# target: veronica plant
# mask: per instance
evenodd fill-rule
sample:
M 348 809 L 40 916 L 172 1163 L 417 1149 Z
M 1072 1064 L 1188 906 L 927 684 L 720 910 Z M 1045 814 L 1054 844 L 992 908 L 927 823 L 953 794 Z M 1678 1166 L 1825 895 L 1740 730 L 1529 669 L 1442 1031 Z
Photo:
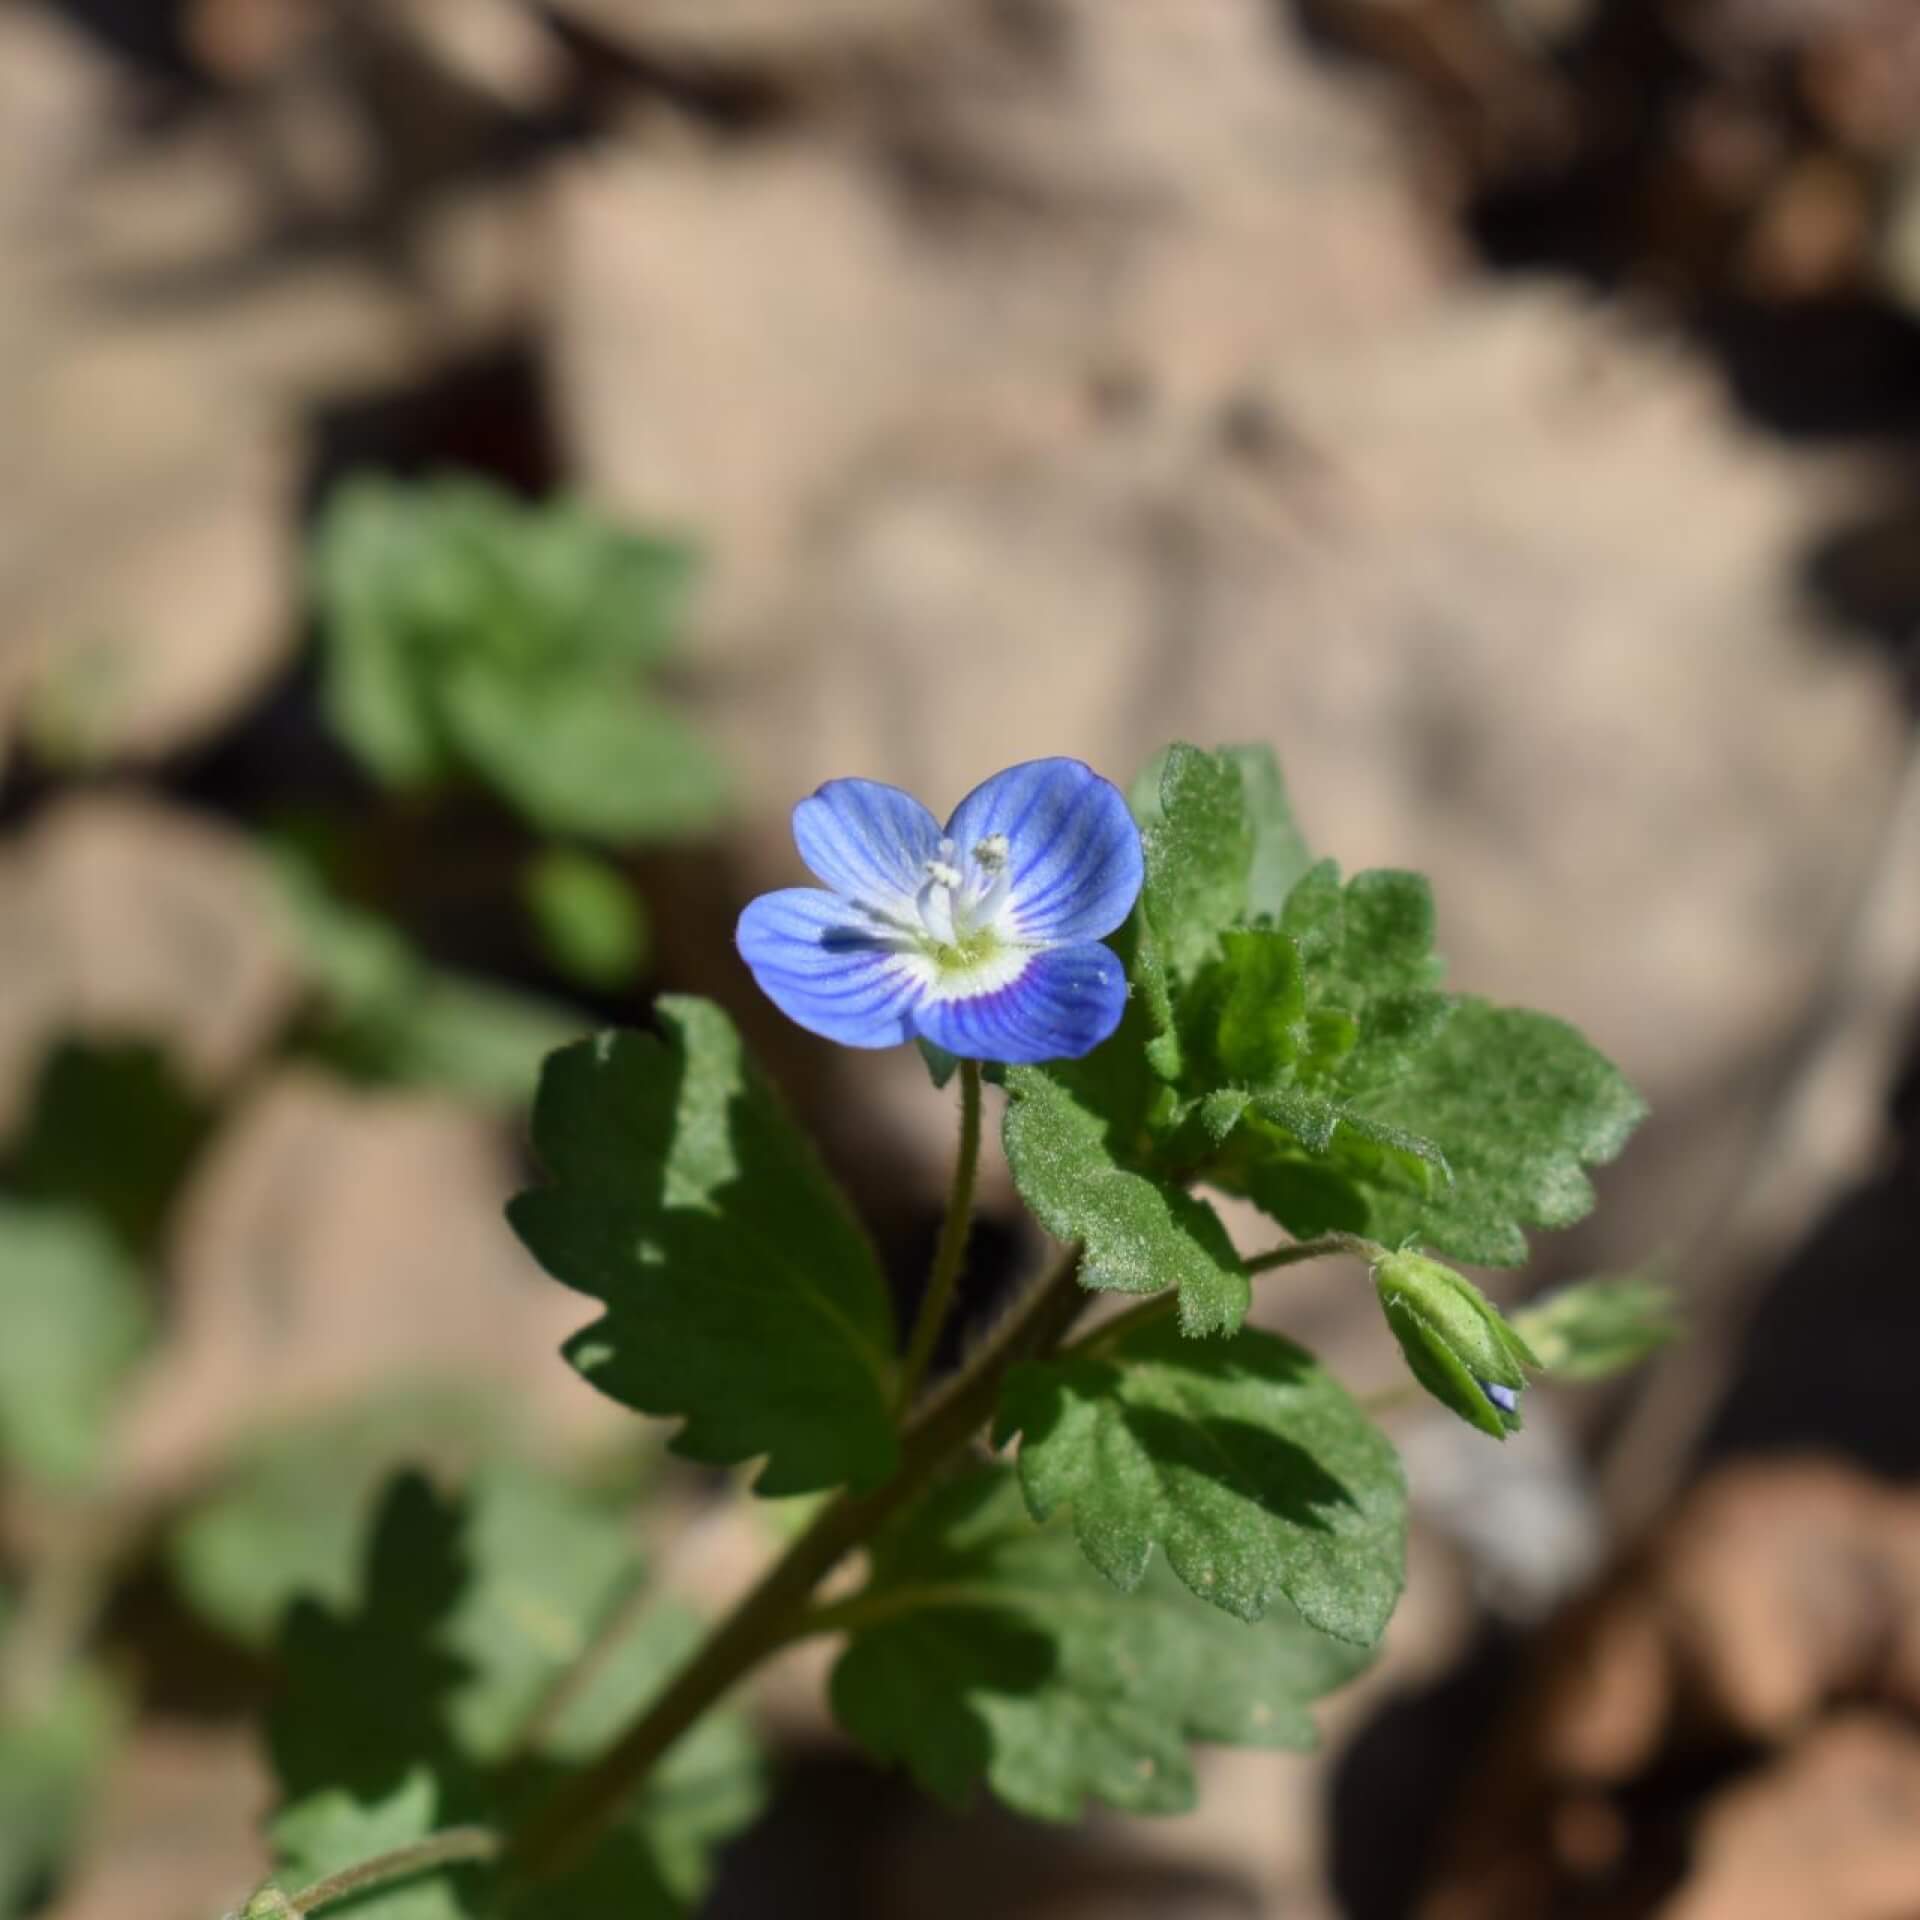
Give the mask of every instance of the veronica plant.
M 922 1042 L 938 1082 L 960 1076 L 960 1147 L 930 1287 L 903 1339 L 860 1223 L 715 1003 L 663 999 L 654 1033 L 604 1033 L 547 1061 L 532 1125 L 544 1182 L 512 1203 L 511 1224 L 550 1275 L 602 1304 L 565 1356 L 599 1390 L 640 1413 L 678 1421 L 675 1450 L 710 1465 L 758 1463 L 755 1493 L 816 1495 L 812 1514 L 724 1621 L 706 1630 L 652 1597 L 617 1514 L 486 1478 L 456 1497 L 409 1478 L 388 1494 L 355 1590 L 294 1608 L 281 1636 L 287 1690 L 270 1731 L 284 1799 L 273 1830 L 282 1866 L 247 1914 L 307 1914 L 352 1897 L 361 1920 L 686 1914 L 698 1903 L 711 1849 L 754 1813 L 761 1773 L 732 1692 L 769 1655 L 811 1635 L 837 1640 L 831 1706 L 852 1738 L 951 1801 L 985 1786 L 1031 1817 L 1071 1820 L 1092 1800 L 1143 1813 L 1191 1804 L 1194 1741 L 1306 1747 L 1314 1701 L 1367 1664 L 1401 1589 L 1406 1497 L 1393 1449 L 1364 1406 L 1297 1344 L 1246 1321 L 1256 1279 L 1319 1257 L 1364 1260 L 1413 1380 L 1492 1439 L 1515 1434 L 1537 1350 L 1448 1260 L 1521 1265 L 1529 1228 L 1566 1226 L 1592 1205 L 1585 1169 L 1618 1153 L 1642 1108 L 1620 1075 L 1565 1024 L 1444 988 L 1426 883 L 1410 873 L 1341 874 L 1308 854 L 1269 754 L 1172 748 L 1127 800 L 1077 761 L 1038 760 L 987 779 L 942 824 L 906 793 L 865 780 L 832 781 L 795 810 L 795 841 L 822 886 L 765 894 L 741 915 L 738 947 L 760 988 L 802 1026 L 855 1048 Z M 1002 1136 L 1015 1184 L 1057 1247 L 1049 1266 L 949 1378 L 924 1384 L 962 1269 L 989 1084 L 1004 1090 Z M 1642 1349 L 1639 1296 L 1586 1293 L 1542 1322 L 1541 1347 L 1571 1372 Z M 1275 1228 L 1266 1246 L 1237 1245 L 1207 1193 L 1238 1193 Z

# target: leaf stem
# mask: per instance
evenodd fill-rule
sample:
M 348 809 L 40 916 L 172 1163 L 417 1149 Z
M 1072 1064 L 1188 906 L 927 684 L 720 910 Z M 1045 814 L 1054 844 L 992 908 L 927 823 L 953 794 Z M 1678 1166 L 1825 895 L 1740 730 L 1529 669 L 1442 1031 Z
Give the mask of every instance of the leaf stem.
M 1382 1258 L 1387 1250 L 1375 1242 L 1361 1236 L 1335 1231 L 1307 1240 L 1290 1242 L 1250 1258 L 1246 1263 L 1248 1272 L 1256 1274 L 1319 1258 L 1343 1254 L 1372 1263 Z
M 452 1828 L 413 1844 L 350 1866 L 317 1882 L 286 1899 L 286 1912 L 297 1917 L 311 1915 L 361 1892 L 447 1866 L 490 1862 L 499 1856 L 504 1846 L 500 1835 L 488 1828 L 477 1827 Z M 246 1911 L 252 1913 L 258 1903 L 258 1896 Z M 277 1903 L 266 1911 L 278 1911 Z
M 919 1307 L 901 1370 L 897 1394 L 897 1408 L 902 1417 L 911 1408 L 950 1310 L 967 1246 L 977 1176 L 982 1126 L 982 1081 L 979 1061 L 963 1060 L 960 1064 L 961 1112 L 960 1139 L 947 1208 L 928 1285 Z
M 890 1480 L 867 1494 L 838 1494 L 741 1600 L 666 1688 L 598 1760 L 567 1784 L 508 1841 L 507 1857 L 517 1879 L 533 1881 L 576 1860 L 670 1748 L 753 1668 L 806 1631 L 810 1596 L 827 1573 L 912 1499 L 994 1414 L 1002 1380 L 1018 1360 L 1056 1346 L 1086 1302 L 1076 1278 L 1081 1248 L 1068 1246 L 1052 1269 L 958 1372 L 933 1392 L 903 1428 L 901 1462 Z
M 1169 1289 L 1150 1296 L 1100 1324 L 1064 1350 L 1066 1357 L 1082 1357 L 1109 1349 L 1137 1331 L 1171 1316 L 1178 1308 L 1178 1291 Z M 1346 1255 L 1373 1260 L 1384 1251 L 1372 1242 L 1337 1231 L 1308 1240 L 1287 1243 L 1244 1262 L 1249 1273 L 1256 1274 L 1331 1256 Z

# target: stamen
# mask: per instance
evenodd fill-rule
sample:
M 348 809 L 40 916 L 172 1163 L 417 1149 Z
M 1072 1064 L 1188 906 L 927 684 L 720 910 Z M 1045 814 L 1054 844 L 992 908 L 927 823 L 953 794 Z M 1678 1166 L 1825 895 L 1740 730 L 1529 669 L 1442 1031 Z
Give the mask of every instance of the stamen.
M 961 884 L 961 874 L 947 859 L 933 856 L 924 863 L 926 878 L 918 892 L 916 903 L 922 923 L 931 939 L 943 948 L 956 945 L 960 936 L 956 926 L 956 894 Z M 950 851 L 948 843 L 942 842 L 942 853 Z
M 982 839 L 972 850 L 972 858 L 977 865 L 989 874 L 997 874 L 1005 868 L 1010 852 L 1008 837 L 1002 833 L 994 833 Z

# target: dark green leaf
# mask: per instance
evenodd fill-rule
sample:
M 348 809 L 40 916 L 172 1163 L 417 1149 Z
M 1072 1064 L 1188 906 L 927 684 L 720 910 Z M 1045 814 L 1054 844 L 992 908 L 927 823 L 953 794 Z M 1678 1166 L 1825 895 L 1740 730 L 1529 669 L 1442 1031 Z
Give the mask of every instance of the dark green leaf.
M 0 1460 L 33 1478 L 61 1485 L 84 1485 L 99 1472 L 126 1380 L 147 1346 L 150 1315 L 141 1279 L 108 1231 L 93 1218 L 63 1209 L 0 1201 L 0 1426 Z
M 1365 1665 L 1362 1652 L 1312 1631 L 1280 1604 L 1256 1626 L 1199 1603 L 1164 1573 L 1152 1572 L 1136 1593 L 1123 1594 L 1089 1566 L 1067 1530 L 1032 1526 L 1010 1472 L 995 1470 L 941 1488 L 876 1548 L 872 1586 L 849 1607 L 850 1641 L 833 1672 L 830 1697 L 840 1722 L 880 1758 L 904 1762 L 927 1790 L 957 1803 L 982 1774 L 1005 1802 L 1031 1816 L 1070 1821 L 1091 1797 L 1134 1812 L 1177 1812 L 1193 1804 L 1192 1740 L 1305 1749 L 1315 1737 L 1308 1705 Z
M 550 1790 L 561 1762 L 588 1758 L 652 1698 L 701 1637 L 701 1626 L 675 1606 L 652 1610 L 614 1643 L 604 1665 L 526 1757 L 515 1759 L 517 1740 L 558 1679 L 632 1591 L 641 1573 L 629 1522 L 599 1501 L 521 1471 L 490 1470 L 461 1502 L 442 1498 L 418 1477 L 399 1481 L 382 1506 L 359 1596 L 345 1608 L 299 1607 L 290 1618 L 281 1653 L 287 1682 L 269 1726 L 274 1759 L 288 1801 L 274 1827 L 283 1852 L 278 1884 L 289 1888 L 453 1825 L 477 1822 L 503 1829 L 524 1808 L 529 1788 Z M 761 1793 L 758 1756 L 742 1718 L 725 1709 L 708 1717 L 655 1774 L 627 1817 L 576 1872 L 514 1904 L 520 1920 L 677 1920 L 699 1896 L 712 1847 L 756 1811 Z M 465 1870 L 422 1877 L 372 1895 L 352 1911 L 391 1920 L 491 1920 L 501 1909 L 484 1875 Z
M 181 1516 L 166 1542 L 170 1567 L 184 1595 L 209 1622 L 245 1643 L 264 1646 L 274 1638 L 287 1607 L 303 1593 L 336 1613 L 348 1607 L 360 1584 L 362 1548 L 377 1498 L 390 1473 L 405 1461 L 467 1466 L 498 1443 L 501 1416 L 473 1402 L 437 1395 L 373 1404 L 330 1419 L 273 1429 L 233 1461 L 216 1487 Z
M 1248 1276 L 1213 1208 L 1169 1181 L 1124 1167 L 1119 1156 L 1127 1147 L 1111 1137 L 1110 1122 L 1082 1099 L 1055 1068 L 1022 1067 L 1006 1074 L 1009 1101 L 1002 1130 L 1008 1161 L 1022 1196 L 1048 1231 L 1060 1239 L 1084 1241 L 1083 1281 L 1094 1288 L 1136 1293 L 1178 1288 L 1182 1328 L 1191 1335 L 1231 1332 L 1239 1327 L 1251 1297 Z
M 1383 1631 L 1403 1582 L 1405 1495 L 1394 1450 L 1346 1392 L 1301 1349 L 1271 1334 L 1245 1329 L 1230 1340 L 1190 1341 L 1163 1323 L 1014 1374 L 1002 1400 L 1001 1429 L 1020 1432 L 1019 1478 L 1036 1519 L 1070 1506 L 1077 1538 L 1093 1564 L 1125 1591 L 1140 1584 L 1156 1546 L 1192 1593 L 1246 1620 L 1258 1620 L 1282 1595 L 1309 1625 L 1342 1640 L 1371 1646 Z
M 568 1343 L 568 1357 L 593 1384 L 637 1410 L 686 1420 L 674 1447 L 695 1459 L 728 1464 L 767 1455 L 757 1490 L 770 1495 L 882 1479 L 897 1457 L 890 1403 L 894 1335 L 887 1296 L 872 1249 L 810 1147 L 748 1062 L 730 1021 L 710 1002 L 669 997 L 657 1009 L 665 1037 L 611 1033 L 567 1049 L 548 1062 L 534 1116 L 534 1145 L 552 1184 L 520 1196 L 509 1210 L 514 1227 L 550 1274 L 606 1303 L 607 1314 Z
M 9 1183 L 20 1195 L 90 1215 L 112 1229 L 128 1252 L 137 1258 L 153 1250 L 183 1179 L 207 1133 L 210 1117 L 202 1103 L 186 1088 L 163 1050 L 145 1041 L 93 1042 L 69 1039 L 58 1044 L 42 1065 L 27 1126 L 9 1154 Z

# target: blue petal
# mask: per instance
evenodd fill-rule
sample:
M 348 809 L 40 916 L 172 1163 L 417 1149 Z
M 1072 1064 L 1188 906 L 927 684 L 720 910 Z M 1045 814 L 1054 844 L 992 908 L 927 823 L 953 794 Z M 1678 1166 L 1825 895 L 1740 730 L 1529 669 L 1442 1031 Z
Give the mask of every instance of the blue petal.
M 1503 1414 L 1514 1415 L 1518 1407 L 1518 1393 L 1512 1388 L 1481 1379 L 1479 1383 L 1488 1400 Z
M 760 987 L 794 1022 L 844 1045 L 872 1048 L 892 1046 L 912 1038 L 911 1009 L 925 991 L 926 969 L 902 952 L 835 894 L 806 887 L 759 895 L 741 914 L 735 943 Z
M 823 883 L 848 898 L 889 916 L 914 915 L 914 898 L 924 878 L 924 864 L 936 854 L 941 830 L 931 813 L 914 797 L 888 784 L 861 779 L 840 779 L 827 782 L 793 809 L 793 833 L 802 860 Z
M 963 859 L 978 843 L 997 832 L 1009 842 L 1008 916 L 1022 938 L 1063 943 L 1097 940 L 1123 923 L 1141 889 L 1143 870 L 1140 836 L 1119 789 L 1075 759 L 1049 758 L 1016 765 L 988 779 L 959 804 L 947 829 Z
M 966 998 L 926 998 L 912 1015 L 919 1036 L 959 1057 L 1018 1065 L 1083 1056 L 1111 1035 L 1121 1019 L 1128 994 L 1124 972 L 1117 957 L 1106 946 L 1089 942 L 1037 951 L 1017 979 L 990 992 Z

